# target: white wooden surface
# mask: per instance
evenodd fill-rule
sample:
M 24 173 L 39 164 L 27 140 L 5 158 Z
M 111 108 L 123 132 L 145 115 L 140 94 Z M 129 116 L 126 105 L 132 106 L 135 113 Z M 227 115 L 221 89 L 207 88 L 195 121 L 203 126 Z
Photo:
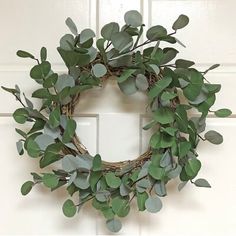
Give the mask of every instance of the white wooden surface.
M 236 234 L 236 206 L 235 201 L 236 197 L 235 170 L 236 161 L 234 151 L 236 127 L 236 95 L 235 91 L 236 83 L 236 47 L 235 16 L 236 0 L 122 0 L 20 0 L 0 0 L 0 32 L 1 37 L 0 50 L 0 85 L 12 87 L 16 83 L 28 94 L 38 86 L 28 77 L 31 61 L 18 59 L 15 55 L 16 49 L 24 49 L 36 54 L 42 45 L 47 47 L 50 61 L 58 72 L 63 72 L 65 68 L 56 50 L 60 36 L 67 31 L 64 21 L 68 15 L 72 17 L 80 29 L 91 26 L 97 33 L 106 22 L 115 21 L 122 22 L 124 12 L 131 9 L 141 10 L 147 25 L 162 24 L 169 28 L 178 15 L 182 13 L 187 14 L 190 18 L 190 25 L 179 33 L 179 38 L 187 45 L 186 49 L 181 49 L 181 56 L 196 60 L 198 68 L 205 68 L 214 63 L 221 63 L 222 67 L 209 74 L 210 81 L 222 84 L 222 91 L 219 95 L 215 108 L 229 106 L 233 111 L 232 117 L 226 119 L 208 118 L 208 127 L 218 130 L 225 136 L 225 142 L 220 147 L 205 143 L 201 144 L 199 148 L 200 158 L 204 165 L 199 175 L 208 179 L 212 183 L 213 189 L 197 189 L 192 186 L 188 186 L 179 194 L 174 183 L 170 184 L 168 197 L 164 199 L 164 208 L 159 214 L 153 215 L 146 213 L 139 214 L 135 209 L 124 221 L 121 235 L 160 235 L 164 236 L 183 235 L 231 236 Z M 15 124 L 10 115 L 18 105 L 10 95 L 0 91 L 1 172 L 0 170 L 1 188 L 0 235 L 99 235 L 110 234 L 104 227 L 104 221 L 97 213 L 88 206 L 77 216 L 73 219 L 68 219 L 63 216 L 60 208 L 65 198 L 65 189 L 52 193 L 39 187 L 26 197 L 21 196 L 19 190 L 22 183 L 30 178 L 29 172 L 38 170 L 37 162 L 27 157 L 19 158 L 14 144 L 18 137 L 14 130 Z M 85 94 L 80 106 L 82 116 L 76 118 L 78 122 L 78 132 L 82 140 L 92 153 L 100 152 L 105 160 L 120 160 L 133 158 L 141 151 L 145 149 L 148 135 L 140 129 L 146 118 L 141 114 L 145 114 L 145 98 L 139 94 L 128 98 L 122 95 L 114 84 L 110 83 L 101 89 Z

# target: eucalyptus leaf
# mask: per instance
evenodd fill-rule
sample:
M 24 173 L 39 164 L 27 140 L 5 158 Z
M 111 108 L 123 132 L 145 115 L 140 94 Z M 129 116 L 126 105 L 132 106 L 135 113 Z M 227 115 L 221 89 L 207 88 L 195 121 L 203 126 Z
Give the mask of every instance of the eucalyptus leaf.
M 66 24 L 70 30 L 74 35 L 78 35 L 78 31 L 76 26 L 72 19 L 69 17 L 68 17 L 65 22 L 66 22 Z
M 93 30 L 89 29 L 85 29 L 81 31 L 80 36 L 80 43 L 82 44 L 88 41 L 88 40 L 93 38 L 94 36 L 95 38 L 95 32 L 94 34 Z
M 195 179 L 194 184 L 198 187 L 212 188 L 211 187 L 211 186 L 208 182 L 207 180 L 201 178 L 196 180 Z
M 72 200 L 69 199 L 65 201 L 63 205 L 63 212 L 66 217 L 73 217 L 76 213 L 76 207 Z
M 163 37 L 167 36 L 167 31 L 163 26 L 157 25 L 155 26 L 154 26 L 148 29 L 147 34 L 146 32 L 146 36 L 149 40 L 153 41 L 156 41 L 162 38 Z
M 114 34 L 119 32 L 119 27 L 118 23 L 114 22 L 111 22 L 111 23 L 104 25 L 101 30 L 101 34 L 103 38 L 107 40 L 111 40 L 111 39 Z
M 24 196 L 28 194 L 32 189 L 33 185 L 34 187 L 34 182 L 30 181 L 28 181 L 24 183 L 21 188 L 21 194 Z
M 228 109 L 224 108 L 222 109 L 220 109 L 214 112 L 214 114 L 218 117 L 224 117 L 222 118 L 230 116 L 232 113 L 232 111 Z
M 160 211 L 162 207 L 162 203 L 159 197 L 155 196 L 151 196 L 146 200 L 145 205 L 145 206 L 148 212 L 155 213 L 159 212 Z
M 138 74 L 136 77 L 136 84 L 137 88 L 141 91 L 146 91 L 148 89 L 149 85 L 147 78 L 142 74 Z
M 126 24 L 131 26 L 134 27 L 138 27 L 142 25 L 142 16 L 139 12 L 135 10 L 131 10 L 131 11 L 126 12 L 124 16 L 124 19 Z
M 189 18 L 185 15 L 180 15 L 176 21 L 174 23 L 172 27 L 174 31 L 175 29 L 175 31 L 182 28 L 184 28 L 187 24 L 188 26 L 189 20 Z
M 107 72 L 107 71 L 106 67 L 102 64 L 98 63 L 99 64 L 95 64 L 92 68 L 93 75 L 98 78 L 103 77 Z
M 120 231 L 121 227 L 122 229 L 122 225 L 120 221 L 121 220 L 116 219 L 110 219 L 106 221 L 106 225 L 108 229 L 112 232 L 116 232 Z
M 136 91 L 137 93 L 137 86 L 136 88 L 135 78 L 131 77 L 127 79 L 124 82 L 118 83 L 120 90 L 126 95 L 131 95 L 135 93 Z
M 219 144 L 223 143 L 223 136 L 219 133 L 213 130 L 208 131 L 205 135 L 204 134 L 205 139 L 212 143 L 213 144 L 219 145 Z

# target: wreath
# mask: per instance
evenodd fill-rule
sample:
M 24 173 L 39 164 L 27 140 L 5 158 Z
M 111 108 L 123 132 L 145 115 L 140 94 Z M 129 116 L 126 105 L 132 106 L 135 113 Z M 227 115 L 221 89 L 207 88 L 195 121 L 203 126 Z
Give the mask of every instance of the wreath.
M 47 58 L 47 51 L 45 47 L 41 47 L 40 60 L 30 53 L 20 50 L 16 53 L 19 57 L 33 59 L 36 63 L 30 71 L 30 77 L 41 86 L 31 96 L 42 101 L 40 109 L 36 109 L 31 101 L 20 90 L 17 85 L 13 88 L 1 87 L 15 96 L 22 106 L 12 114 L 16 122 L 22 124 L 29 122 L 33 125 L 27 132 L 16 128 L 16 132 L 22 137 L 16 144 L 20 156 L 26 151 L 30 157 L 38 159 L 40 168 L 50 167 L 50 172 L 32 173 L 33 181 L 26 181 L 21 188 L 21 193 L 26 196 L 35 185 L 42 184 L 53 191 L 64 186 L 71 197 L 65 201 L 62 208 L 65 216 L 73 217 L 85 203 L 91 200 L 94 208 L 100 211 L 105 216 L 107 228 L 111 231 L 116 232 L 120 230 L 122 226 L 119 217 L 126 217 L 130 211 L 130 204 L 135 198 L 139 211 L 159 212 L 162 207 L 161 198 L 167 195 L 166 186 L 170 180 L 179 177 L 180 181 L 178 188 L 180 190 L 189 182 L 198 187 L 210 187 L 208 181 L 201 178 L 195 179 L 201 167 L 196 149 L 200 140 L 218 144 L 223 142 L 223 136 L 215 131 L 211 130 L 202 135 L 206 126 L 206 118 L 209 112 L 213 113 L 219 117 L 226 117 L 232 114 L 229 109 L 210 110 L 216 99 L 215 94 L 220 91 L 222 85 L 210 83 L 205 77 L 208 71 L 218 68 L 217 64 L 202 72 L 193 67 L 194 61 L 179 59 L 170 64 L 179 52 L 173 47 L 160 47 L 162 43 L 185 45 L 174 36 L 178 30 L 185 27 L 189 22 L 189 18 L 181 14 L 172 26 L 173 32 L 169 33 L 162 25 L 154 25 L 146 31 L 146 39 L 140 43 L 143 36 L 144 26 L 141 14 L 134 10 L 130 10 L 124 16 L 125 25 L 120 28 L 119 24 L 114 22 L 105 25 L 101 30 L 101 38 L 96 40 L 96 49 L 94 45 L 95 32 L 88 28 L 83 30 L 79 33 L 76 26 L 71 18 L 67 18 L 66 23 L 72 33 L 64 35 L 60 40 L 60 45 L 57 49 L 68 69 L 68 73 L 59 75 L 52 70 L 51 65 Z M 127 160 L 119 162 L 111 162 L 103 161 L 99 154 L 91 156 L 76 134 L 76 123 L 73 117 L 74 110 L 83 92 L 98 86 L 103 87 L 104 80 L 115 79 L 121 91 L 128 96 L 138 91 L 145 93 L 148 97 L 148 112 L 152 118 L 151 122 L 144 126 L 144 130 L 152 129 L 153 133 L 150 139 L 148 150 L 134 160 Z M 199 116 L 191 116 L 191 110 L 199 111 Z

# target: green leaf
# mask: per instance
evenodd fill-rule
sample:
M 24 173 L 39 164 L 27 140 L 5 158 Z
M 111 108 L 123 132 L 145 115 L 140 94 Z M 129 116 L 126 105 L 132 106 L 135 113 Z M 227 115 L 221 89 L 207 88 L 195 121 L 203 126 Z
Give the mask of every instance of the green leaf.
M 151 164 L 148 169 L 148 173 L 155 179 L 157 180 L 161 180 L 164 176 L 164 169 L 157 167 Z
M 185 165 L 185 170 L 187 174 L 190 178 L 194 178 L 198 173 L 201 167 L 201 163 L 198 159 L 194 158 L 190 159 L 189 159 L 187 163 Z
M 44 80 L 43 85 L 44 88 L 49 88 L 53 87 L 56 83 L 58 79 L 58 74 L 54 73 L 52 74 L 47 78 Z
M 120 195 L 124 197 L 124 196 L 128 196 L 131 191 L 131 190 L 126 184 L 122 183 L 121 183 L 120 188 Z
M 183 105 L 178 105 L 176 109 L 176 114 L 175 112 L 176 117 L 175 117 L 179 130 L 179 131 L 187 133 L 188 131 L 188 119 L 186 110 Z
M 60 40 L 60 47 L 65 50 L 68 51 L 72 51 L 74 48 L 75 41 L 74 36 L 70 34 L 67 34 L 63 36 Z
M 93 168 L 92 166 L 93 171 L 97 171 L 101 170 L 102 166 L 101 156 L 98 154 L 93 158 L 93 165 L 92 163 Z
M 169 127 L 165 128 L 161 127 L 161 131 L 162 131 L 172 136 L 175 136 L 176 131 L 177 133 L 177 128 L 171 127 Z
M 232 113 L 232 111 L 228 109 L 224 108 L 225 109 L 220 109 L 214 112 L 214 114 L 218 117 L 227 117 L 231 115 Z
M 204 85 L 209 92 L 210 93 L 216 93 L 220 91 L 221 89 L 221 85 L 219 84 L 209 84 L 208 83 L 204 84 Z
M 58 127 L 60 124 L 60 116 L 61 114 L 60 109 L 61 108 L 57 107 L 50 113 L 49 118 L 49 122 L 48 122 L 51 127 L 54 128 Z
M 157 181 L 154 186 L 154 188 L 155 192 L 158 196 L 163 197 L 167 195 L 166 190 L 165 184 L 164 181 Z
M 121 91 L 126 95 L 131 95 L 135 93 L 136 91 L 137 93 L 137 88 L 135 82 L 135 78 L 131 77 L 127 79 L 124 82 L 118 83 L 118 85 Z
M 76 26 L 72 19 L 69 17 L 68 17 L 65 22 L 68 27 L 70 30 L 74 35 L 78 35 L 77 27 Z
M 147 192 L 139 193 L 138 191 L 136 194 L 137 199 L 137 203 L 139 211 L 144 211 L 146 209 L 145 204 L 146 200 L 148 199 L 148 195 Z
M 212 70 L 213 70 L 219 67 L 221 65 L 219 64 L 215 64 L 211 66 L 203 73 L 205 74 Z
M 160 68 L 155 64 L 149 64 L 149 67 L 151 67 L 152 71 L 155 72 L 156 76 L 157 75 L 160 73 Z
M 207 180 L 201 178 L 196 180 L 195 179 L 194 184 L 198 187 L 212 188 L 211 187 L 211 186 L 208 182 Z
M 185 15 L 180 15 L 176 21 L 174 23 L 172 27 L 172 29 L 176 31 L 177 30 L 183 28 L 187 25 L 188 25 L 189 21 L 189 18 Z
M 157 122 L 153 120 L 149 123 L 147 124 L 143 127 L 144 130 L 148 130 L 153 127 L 153 126 L 157 124 Z
M 75 86 L 75 81 L 72 76 L 65 74 L 58 76 L 57 82 L 56 82 L 55 86 L 58 92 L 61 92 L 64 88 L 69 87 L 71 88 Z
M 170 170 L 167 175 L 170 179 L 173 179 L 179 176 L 182 170 L 182 167 L 179 165 L 177 165 L 174 169 Z
M 202 89 L 203 83 L 203 77 L 201 73 L 195 70 L 191 70 L 190 73 L 190 84 L 186 86 L 183 90 L 183 92 L 186 98 L 192 101 L 194 101 L 200 93 Z
M 145 75 L 141 74 L 138 74 L 136 77 L 136 84 L 137 88 L 141 91 L 146 91 L 148 89 L 149 85 L 148 81 Z
M 115 214 L 114 213 L 112 210 L 112 208 L 105 208 L 101 210 L 105 218 L 109 220 L 113 219 Z
M 109 187 L 113 188 L 117 188 L 119 187 L 121 183 L 121 179 L 114 174 L 113 172 L 110 172 L 106 174 L 105 177 L 106 182 Z
M 34 187 L 34 182 L 30 181 L 28 181 L 24 183 L 21 188 L 21 194 L 24 196 L 28 194 L 32 189 L 33 185 Z
M 40 57 L 42 62 L 45 61 L 46 61 L 47 57 L 47 49 L 44 47 L 42 47 L 40 51 Z
M 113 45 L 115 49 L 117 49 L 120 53 L 126 51 L 131 48 L 133 44 L 133 40 L 131 36 L 126 32 L 122 31 L 123 32 L 119 32 L 112 35 L 111 39 L 112 45 Z
M 18 54 L 16 55 L 22 58 L 28 58 L 35 59 L 35 57 L 31 54 L 25 51 L 19 50 L 18 50 L 16 54 Z
M 194 65 L 195 63 L 192 61 L 181 59 L 177 59 L 179 60 L 176 60 L 175 64 L 177 68 L 185 68 L 186 69 Z
M 82 170 L 86 170 L 87 171 L 91 169 L 90 163 L 90 159 L 89 161 L 88 157 L 83 158 L 79 156 L 74 156 L 70 154 L 69 154 L 65 156 L 64 157 L 62 160 L 62 169 L 67 172 L 71 172 L 76 170 L 78 169 Z
M 205 135 L 204 134 L 205 139 L 212 143 L 213 144 L 219 145 L 219 144 L 223 143 L 223 136 L 219 133 L 213 130 L 208 131 Z
M 49 98 L 50 96 L 50 95 L 49 91 L 45 88 L 41 88 L 36 90 L 32 93 L 32 97 L 37 98 L 44 99 L 45 98 Z
M 112 37 L 114 34 L 119 32 L 119 27 L 118 23 L 114 22 L 110 22 L 112 23 L 107 24 L 104 26 L 103 27 L 101 30 L 101 34 L 103 38 L 110 41 Z
M 13 113 L 13 117 L 16 122 L 22 124 L 24 124 L 27 120 L 29 116 L 29 112 L 25 109 L 24 108 L 20 108 L 18 109 Z
M 124 18 L 126 25 L 131 25 L 129 26 L 136 28 L 134 27 L 138 27 L 142 25 L 142 16 L 138 11 L 134 10 L 129 10 L 131 11 L 126 12 L 124 16 Z
M 159 148 L 160 146 L 161 139 L 161 135 L 160 132 L 156 132 L 158 133 L 154 133 L 151 137 L 150 142 L 150 146 L 155 149 Z
M 53 188 L 57 186 L 59 182 L 59 178 L 54 174 L 43 174 L 42 180 L 44 185 L 49 188 Z
M 62 138 L 63 143 L 69 143 L 73 137 L 75 133 L 76 127 L 76 122 L 74 120 L 70 119 L 67 122 L 65 131 L 64 132 Z
M 107 73 L 107 69 L 106 68 L 103 64 L 98 63 L 93 66 L 92 67 L 92 72 L 94 76 L 98 78 L 102 77 Z
M 166 151 L 165 152 L 162 156 L 160 160 L 160 166 L 162 167 L 166 167 L 170 165 L 172 161 L 172 157 L 169 151 L 168 150 Z
M 188 182 L 186 181 L 182 182 L 178 185 L 178 190 L 180 191 L 185 187 Z
M 132 74 L 137 70 L 135 69 L 126 69 L 128 70 L 124 70 L 120 76 L 118 77 L 117 78 L 118 83 L 121 83 L 125 81 L 132 76 Z
M 2 89 L 12 94 L 16 94 L 18 91 L 16 89 L 4 87 L 5 86 L 1 86 Z
M 156 82 L 155 84 L 150 90 L 148 94 L 148 96 L 150 99 L 154 99 L 155 97 L 159 96 L 159 95 L 163 90 L 169 86 L 172 81 L 172 78 L 170 77 L 164 77 L 164 78 Z
M 76 213 L 76 207 L 73 201 L 69 199 L 65 201 L 62 208 L 63 210 L 64 215 L 67 217 L 73 217 Z
M 111 195 L 109 191 L 105 190 L 101 190 L 95 193 L 97 194 L 95 196 L 98 201 L 103 202 L 107 202 L 110 196 Z
M 45 151 L 44 155 L 40 161 L 40 168 L 43 168 L 61 159 L 60 153 L 59 153 L 62 148 L 62 147 L 61 143 L 54 143 L 49 145 L 48 145 Z
M 38 145 L 34 140 L 30 138 L 27 143 L 26 145 L 26 149 L 28 153 L 28 155 L 34 158 L 38 157 L 40 153 L 41 150 L 40 149 Z
M 183 141 L 184 142 L 180 142 L 178 145 L 179 155 L 180 158 L 182 158 L 187 155 L 191 148 L 191 144 L 189 142 L 185 141 Z
M 80 189 L 84 189 L 82 190 L 88 189 L 90 185 L 88 179 L 88 174 L 86 173 L 79 173 L 73 183 Z
M 62 48 L 58 47 L 57 49 L 63 60 L 68 68 L 69 68 L 73 66 L 78 65 L 83 66 L 89 64 L 90 60 L 90 55 L 88 54 L 83 54 L 78 52 L 72 51 L 68 51 Z
M 19 155 L 23 155 L 24 154 L 23 143 L 20 139 L 17 143 L 16 141 L 16 145 L 17 149 Z
M 31 78 L 35 79 L 36 80 L 41 80 L 46 77 L 49 73 L 51 69 L 51 65 L 50 64 L 48 61 L 43 61 L 41 64 L 37 65 L 36 65 L 31 69 L 30 74 Z
M 94 34 L 93 30 L 89 29 L 85 29 L 81 31 L 80 36 L 80 43 L 82 44 L 86 42 L 94 37 L 95 37 L 95 32 Z
M 161 96 L 161 98 L 163 101 L 167 101 L 171 100 L 179 95 L 175 94 L 177 93 L 172 92 L 164 91 Z
M 121 220 L 116 219 L 110 219 L 106 221 L 106 225 L 108 229 L 112 232 L 116 232 L 120 231 L 121 227 L 122 229 L 122 225 L 120 221 Z
M 37 143 L 40 149 L 41 150 L 45 151 L 48 145 L 53 144 L 54 142 L 54 138 L 46 134 L 41 134 L 37 136 L 34 141 Z
M 142 179 L 136 183 L 136 188 L 139 193 L 143 193 L 144 192 L 148 189 L 151 188 L 151 183 L 149 179 Z
M 164 64 L 166 64 L 174 59 L 178 53 L 178 51 L 176 49 L 172 48 L 164 48 L 163 53 L 164 51 L 164 55 L 163 58 L 162 58 L 160 63 L 163 65 Z
M 161 107 L 157 109 L 158 110 L 153 113 L 153 115 L 154 119 L 161 124 L 168 124 L 173 122 L 174 120 L 174 114 L 170 108 L 165 107 Z
M 122 198 L 118 196 L 118 197 L 113 198 L 111 202 L 112 209 L 116 215 L 120 216 L 118 217 L 123 217 L 127 216 L 130 210 L 130 208 L 129 201 L 126 199 Z
M 152 197 L 151 195 L 146 201 L 145 204 L 145 206 L 148 212 L 155 213 L 159 212 L 160 211 L 162 207 L 162 203 L 159 197 L 155 196 Z
M 167 36 L 167 31 L 163 26 L 157 25 L 155 26 L 154 26 L 148 29 L 147 34 L 146 32 L 146 36 L 149 40 L 154 41 L 160 40 L 162 38 L 166 36 Z

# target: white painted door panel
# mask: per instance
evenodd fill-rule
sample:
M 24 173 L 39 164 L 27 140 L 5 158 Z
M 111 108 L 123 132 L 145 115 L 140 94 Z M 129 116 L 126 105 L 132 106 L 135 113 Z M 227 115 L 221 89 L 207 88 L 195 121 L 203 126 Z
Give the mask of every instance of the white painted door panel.
M 220 147 L 205 143 L 201 144 L 199 148 L 200 158 L 203 164 L 200 176 L 208 179 L 212 185 L 212 189 L 197 189 L 189 185 L 180 194 L 176 188 L 176 183 L 170 183 L 168 197 L 164 199 L 164 206 L 162 211 L 157 214 L 140 213 L 134 208 L 129 216 L 123 220 L 123 228 L 120 235 L 160 235 L 164 236 L 181 235 L 205 235 L 209 236 L 236 235 L 235 203 L 236 193 L 235 169 L 236 161 L 234 151 L 236 127 L 236 79 L 236 35 L 234 23 L 236 19 L 235 11 L 236 7 L 236 1 L 232 0 L 116 0 L 20 0 L 0 0 L 0 28 L 1 32 L 0 57 L 0 85 L 11 87 L 17 84 L 29 95 L 38 86 L 29 78 L 29 70 L 32 65 L 31 61 L 17 58 L 15 54 L 18 49 L 24 49 L 36 54 L 42 45 L 48 47 L 48 55 L 55 71 L 62 73 L 66 70 L 56 50 L 60 37 L 68 31 L 64 23 L 67 16 L 72 17 L 80 30 L 87 27 L 92 27 L 98 34 L 102 25 L 113 20 L 122 23 L 123 14 L 129 9 L 136 9 L 142 12 L 146 25 L 163 24 L 170 29 L 172 23 L 180 13 L 189 14 L 190 22 L 188 27 L 179 33 L 179 39 L 185 43 L 187 48 L 179 48 L 181 57 L 196 60 L 198 68 L 206 68 L 213 63 L 222 63 L 222 67 L 209 74 L 208 78 L 212 82 L 222 84 L 222 90 L 215 105 L 217 109 L 228 105 L 233 111 L 232 118 L 222 119 L 212 117 L 208 118 L 208 129 L 216 129 L 224 135 L 226 141 Z M 30 178 L 29 172 L 39 171 L 36 161 L 25 156 L 19 159 L 15 146 L 15 142 L 18 138 L 13 129 L 16 125 L 10 115 L 20 105 L 9 95 L 0 90 L 0 97 L 1 169 L 0 173 L 1 185 L 1 192 L 0 235 L 100 235 L 111 234 L 104 228 L 104 218 L 87 205 L 78 216 L 72 219 L 65 218 L 62 213 L 61 206 L 66 198 L 65 190 L 56 191 L 52 193 L 41 187 L 36 188 L 26 197 L 22 197 L 19 190 L 22 183 Z M 75 113 L 78 126 L 77 132 L 85 145 L 93 154 L 100 152 L 105 160 L 116 161 L 135 158 L 139 153 L 146 150 L 149 133 L 140 128 L 149 120 L 145 113 L 146 98 L 140 94 L 129 97 L 124 96 L 112 81 L 101 88 L 84 93 Z

